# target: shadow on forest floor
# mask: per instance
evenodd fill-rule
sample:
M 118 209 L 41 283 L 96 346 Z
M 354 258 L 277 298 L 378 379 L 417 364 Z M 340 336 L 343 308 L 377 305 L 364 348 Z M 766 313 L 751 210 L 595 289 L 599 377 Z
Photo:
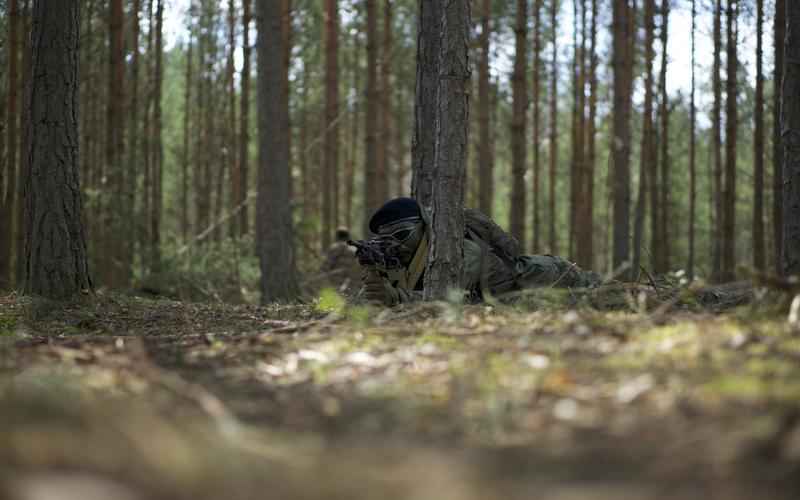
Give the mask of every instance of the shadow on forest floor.
M 578 308 L 542 307 L 541 297 L 514 305 L 469 306 L 430 304 L 386 310 L 347 306 L 334 295 L 325 294 L 314 305 L 261 307 L 193 304 L 110 295 L 98 295 L 90 305 L 61 306 L 0 296 L 0 498 L 25 499 L 263 498 L 448 499 L 508 498 L 577 499 L 798 498 L 800 482 L 800 331 L 786 323 L 785 307 L 772 298 L 715 315 L 696 307 L 668 307 L 633 298 L 622 310 L 600 311 L 577 304 Z

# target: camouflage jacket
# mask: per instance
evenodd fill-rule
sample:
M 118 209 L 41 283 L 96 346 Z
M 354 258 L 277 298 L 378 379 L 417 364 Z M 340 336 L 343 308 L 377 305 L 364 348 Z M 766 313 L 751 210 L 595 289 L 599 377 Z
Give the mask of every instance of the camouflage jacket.
M 487 216 L 473 209 L 465 209 L 466 234 L 464 241 L 464 269 L 461 283 L 470 300 L 480 301 L 488 294 L 498 296 L 527 288 L 552 286 L 570 288 L 584 288 L 598 285 L 602 281 L 596 273 L 581 270 L 577 265 L 557 256 L 547 255 L 521 255 L 518 241 L 503 230 Z M 386 280 L 388 294 L 387 305 L 422 300 L 423 275 L 419 277 L 413 287 L 401 285 L 402 281 L 389 276 Z

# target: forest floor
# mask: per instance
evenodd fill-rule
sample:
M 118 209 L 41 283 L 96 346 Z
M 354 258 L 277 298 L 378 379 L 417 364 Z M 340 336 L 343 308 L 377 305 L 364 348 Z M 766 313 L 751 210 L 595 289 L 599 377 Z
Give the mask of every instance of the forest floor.
M 103 294 L 66 306 L 10 296 L 0 297 L 0 498 L 23 499 L 344 499 L 700 499 L 800 498 L 800 329 L 787 320 L 789 297 L 756 294 L 755 303 L 720 312 L 670 299 L 658 305 L 630 299 L 614 311 L 602 311 L 573 300 L 571 308 L 544 300 L 473 306 L 432 303 L 388 310 L 348 306 L 334 293 L 326 293 L 313 305 L 268 307 L 196 304 Z

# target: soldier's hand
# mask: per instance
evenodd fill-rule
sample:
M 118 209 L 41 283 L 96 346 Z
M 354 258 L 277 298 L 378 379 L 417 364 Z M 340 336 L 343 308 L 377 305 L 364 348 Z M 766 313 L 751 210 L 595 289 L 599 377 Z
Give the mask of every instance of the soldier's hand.
M 397 290 L 392 287 L 388 280 L 379 274 L 376 270 L 372 269 L 366 268 L 362 277 L 363 285 L 363 295 L 366 300 L 370 302 L 376 302 L 388 306 L 396 305 L 399 301 L 399 296 Z

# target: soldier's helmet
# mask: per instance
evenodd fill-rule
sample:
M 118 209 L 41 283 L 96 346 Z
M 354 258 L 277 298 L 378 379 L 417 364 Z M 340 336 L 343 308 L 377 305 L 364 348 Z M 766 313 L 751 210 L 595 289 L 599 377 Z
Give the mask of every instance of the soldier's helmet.
M 346 241 L 350 239 L 350 233 L 348 228 L 343 226 L 341 226 L 336 229 L 335 236 L 337 241 Z
M 387 202 L 374 213 L 369 222 L 369 229 L 374 234 L 386 245 L 393 248 L 403 265 L 408 265 L 414 256 L 424 235 L 425 228 L 420 207 L 414 199 L 405 197 L 398 197 Z

